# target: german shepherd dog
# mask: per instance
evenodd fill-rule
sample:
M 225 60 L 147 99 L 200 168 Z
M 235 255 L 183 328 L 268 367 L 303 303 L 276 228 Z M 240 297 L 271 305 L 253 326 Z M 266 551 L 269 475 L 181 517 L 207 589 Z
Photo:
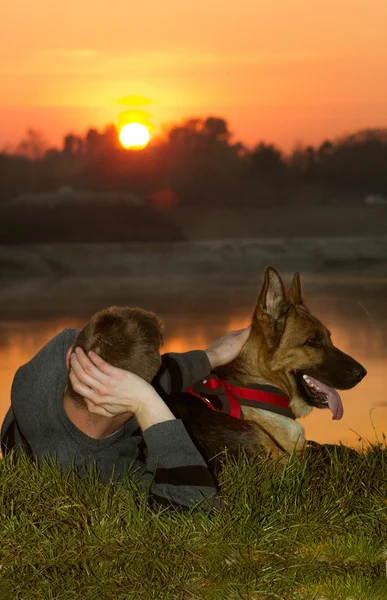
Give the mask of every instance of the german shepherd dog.
M 308 415 L 314 408 L 331 410 L 334 419 L 341 419 L 343 412 L 342 401 L 336 389 L 350 389 L 359 383 L 366 374 L 365 368 L 354 359 L 334 346 L 329 330 L 309 312 L 303 300 L 299 273 L 295 274 L 287 294 L 279 274 L 273 267 L 266 267 L 264 280 L 253 315 L 250 335 L 238 357 L 229 364 L 218 369 L 211 375 L 216 402 L 211 401 L 212 390 L 206 387 L 207 379 L 185 393 L 166 400 L 175 415 L 182 419 L 190 435 L 205 458 L 209 460 L 226 448 L 232 454 L 236 455 L 242 450 L 250 456 L 262 450 L 274 458 L 295 452 L 300 455 L 306 447 L 304 429 L 297 419 Z M 219 401 L 219 391 L 236 396 L 240 411 L 238 419 L 230 411 L 230 403 Z M 253 393 L 263 394 L 264 401 L 249 399 Z

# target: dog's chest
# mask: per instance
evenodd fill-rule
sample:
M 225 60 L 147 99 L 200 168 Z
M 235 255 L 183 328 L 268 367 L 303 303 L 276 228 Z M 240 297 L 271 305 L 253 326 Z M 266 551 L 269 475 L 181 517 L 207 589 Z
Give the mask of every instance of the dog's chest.
M 304 427 L 296 421 L 292 419 L 282 415 L 257 408 L 247 407 L 243 407 L 244 418 L 255 423 L 269 433 L 284 450 L 290 453 L 295 450 L 298 452 L 303 450 L 305 443 Z

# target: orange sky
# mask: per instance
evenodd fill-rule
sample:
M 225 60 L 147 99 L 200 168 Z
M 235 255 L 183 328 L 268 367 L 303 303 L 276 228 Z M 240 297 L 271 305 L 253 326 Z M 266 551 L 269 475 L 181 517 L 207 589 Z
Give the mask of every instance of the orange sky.
M 42 130 L 52 143 L 58 143 L 67 131 L 83 133 L 88 125 L 100 127 L 109 122 L 117 123 L 120 110 L 119 99 L 131 95 L 141 96 L 151 101 L 145 108 L 151 113 L 156 126 L 186 117 L 213 114 L 227 118 L 236 137 L 249 144 L 262 140 L 275 142 L 289 150 L 297 140 L 316 144 L 324 138 L 366 127 L 387 126 L 387 0 L 198 0 L 194 2 L 142 0 L 137 3 L 120 0 L 101 2 L 92 0 L 6 0 L 2 4 L 0 30 L 1 119 L 0 124 L 0 147 L 6 142 L 16 142 L 29 125 Z

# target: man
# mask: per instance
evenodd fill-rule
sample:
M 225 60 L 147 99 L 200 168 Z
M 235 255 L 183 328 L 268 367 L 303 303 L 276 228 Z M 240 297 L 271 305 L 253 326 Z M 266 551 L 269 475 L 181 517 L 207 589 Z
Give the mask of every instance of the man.
M 188 435 L 181 420 L 176 419 L 150 383 L 167 393 L 177 393 L 186 389 L 207 375 L 214 368 L 230 361 L 238 354 L 247 338 L 247 330 L 231 333 L 206 350 L 160 356 L 162 340 L 161 324 L 154 314 L 140 309 L 112 307 L 97 313 L 81 331 L 67 329 L 56 336 L 29 362 L 17 371 L 12 387 L 11 405 L 2 427 L 1 438 L 3 453 L 12 448 L 20 446 L 35 457 L 55 456 L 57 462 L 64 471 L 73 465 L 81 474 L 95 464 L 102 480 L 121 479 L 128 473 L 146 488 L 154 502 L 190 506 L 205 498 L 213 498 L 216 491 L 215 485 L 205 462 Z M 121 409 L 113 414 L 90 412 L 90 388 L 87 384 L 92 372 L 81 379 L 82 364 L 91 364 L 86 355 L 92 351 L 118 371 L 121 377 L 121 397 L 115 400 L 121 403 Z

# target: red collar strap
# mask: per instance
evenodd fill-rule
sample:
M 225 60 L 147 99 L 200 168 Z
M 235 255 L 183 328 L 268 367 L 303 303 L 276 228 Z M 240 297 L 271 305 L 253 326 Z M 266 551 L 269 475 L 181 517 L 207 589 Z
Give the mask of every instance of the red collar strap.
M 295 417 L 289 406 L 289 399 L 287 395 L 278 388 L 270 385 L 262 384 L 254 384 L 248 387 L 241 386 L 237 381 L 230 379 L 228 380 L 220 379 L 215 375 L 211 374 L 208 378 L 194 385 L 186 391 L 201 399 L 212 410 L 225 413 L 239 419 L 243 419 L 243 413 L 240 406 L 250 406 L 283 415 L 290 418 L 295 419 Z

